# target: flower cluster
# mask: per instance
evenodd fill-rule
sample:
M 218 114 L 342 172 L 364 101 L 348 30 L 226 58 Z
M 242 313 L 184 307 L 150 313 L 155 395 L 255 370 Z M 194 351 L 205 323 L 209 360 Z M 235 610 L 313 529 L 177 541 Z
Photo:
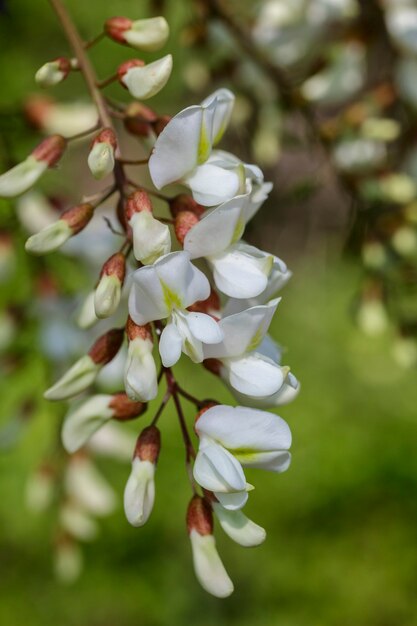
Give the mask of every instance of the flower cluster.
M 142 526 L 151 515 L 155 496 L 155 472 L 161 447 L 160 416 L 171 399 L 181 425 L 193 495 L 186 517 L 197 578 L 208 592 L 223 598 L 234 590 L 216 550 L 213 532 L 213 512 L 226 534 L 243 546 L 256 546 L 265 539 L 265 531 L 242 512 L 253 486 L 246 481 L 245 469 L 257 468 L 280 473 L 288 468 L 290 461 L 291 431 L 283 419 L 262 409 L 284 405 L 297 395 L 299 381 L 281 361 L 281 350 L 267 334 L 280 299 L 275 296 L 292 275 L 281 259 L 242 240 L 246 225 L 256 214 L 272 189 L 259 168 L 217 148 L 231 117 L 235 98 L 228 89 L 219 89 L 196 106 L 189 106 L 171 119 L 157 114 L 139 101 L 113 112 L 100 92 L 115 79 L 138 101 L 150 98 L 166 84 L 173 63 L 170 55 L 146 65 L 140 58 L 122 63 L 113 79 L 92 84 L 87 56 L 75 45 L 76 58 L 51 61 L 37 72 L 36 78 L 41 86 L 55 85 L 77 69 L 84 73 L 98 111 L 97 124 L 81 136 L 95 133 L 86 164 L 95 180 L 114 178 L 114 182 L 101 193 L 77 203 L 28 239 L 26 250 L 39 256 L 57 249 L 89 226 L 97 208 L 107 199 L 118 193 L 116 214 L 122 230 L 122 245 L 103 262 L 96 284 L 85 303 L 79 319 L 84 329 L 109 319 L 114 327 L 105 329 L 86 352 L 43 394 L 50 401 L 71 400 L 92 389 L 102 369 L 122 354 L 124 390 L 112 394 L 92 392 L 70 407 L 62 427 L 62 442 L 67 452 L 75 455 L 73 475 L 93 437 L 116 421 L 124 422 L 146 414 L 149 402 L 157 398 L 161 382 L 166 380 L 166 391 L 156 413 L 139 435 L 133 451 L 132 466 L 123 497 L 126 517 L 133 526 Z M 24 193 L 61 158 L 67 146 L 75 137 L 56 136 L 45 139 L 26 160 L 0 177 L 0 196 L 11 197 Z M 224 381 L 239 404 L 233 407 L 194 397 L 179 384 L 172 369 L 183 354 Z M 107 20 L 103 32 L 117 43 L 145 50 L 154 50 L 165 44 L 169 30 L 164 18 L 134 21 L 120 17 Z M 128 160 L 121 157 L 119 134 L 111 118 L 122 117 L 127 131 L 153 144 L 149 159 Z M 146 190 L 126 176 L 126 165 L 147 166 L 156 190 Z M 197 417 L 194 430 L 199 443 L 197 452 L 183 412 L 181 398 L 194 404 Z M 66 528 L 88 527 L 83 508 L 62 513 Z M 162 199 L 170 209 L 170 217 L 157 216 L 150 196 Z M 174 182 L 186 188 L 178 195 L 165 195 L 164 188 Z

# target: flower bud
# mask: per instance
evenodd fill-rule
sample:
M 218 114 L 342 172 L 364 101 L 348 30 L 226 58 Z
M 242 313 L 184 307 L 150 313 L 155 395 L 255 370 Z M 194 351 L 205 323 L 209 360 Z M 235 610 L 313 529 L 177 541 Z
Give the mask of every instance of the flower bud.
M 72 68 L 70 60 L 64 57 L 59 57 L 53 61 L 45 63 L 35 74 L 35 80 L 39 86 L 46 88 L 47 87 L 53 86 L 65 80 Z
M 159 429 L 155 426 L 149 426 L 143 430 L 138 439 L 133 457 L 131 473 L 127 482 L 124 494 L 124 506 L 126 517 L 130 524 L 136 527 L 143 526 L 149 518 L 153 508 L 155 495 L 155 491 L 154 476 L 161 445 Z
M 164 17 L 157 17 L 133 21 L 124 17 L 115 17 L 108 19 L 105 23 L 105 31 L 108 36 L 119 43 L 130 45 L 131 47 L 146 51 L 155 51 L 162 47 L 167 41 L 169 34 L 169 27 L 167 22 Z
M 64 486 L 66 494 L 71 501 L 75 502 L 85 511 L 95 516 L 104 516 L 109 514 L 114 510 L 116 503 L 116 494 L 112 488 L 96 468 L 87 455 L 80 453 L 70 458 L 64 478 Z
M 62 400 L 70 398 L 80 393 L 85 390 L 93 383 L 102 367 L 112 360 L 119 350 L 123 340 L 124 333 L 124 329 L 114 329 L 107 332 L 98 339 L 93 345 L 88 354 L 82 357 L 50 388 L 44 393 L 44 397 L 49 400 Z
M 93 396 L 79 406 L 74 410 L 69 412 L 65 419 L 62 431 L 62 440 L 64 447 L 69 453 L 73 453 L 85 445 L 92 435 L 107 422 L 112 418 L 121 421 L 132 419 L 142 414 L 147 408 L 144 403 L 130 401 L 124 393 L 111 395 L 103 394 Z
M 156 135 L 157 136 L 159 136 L 172 118 L 171 116 L 165 115 L 164 116 L 160 116 L 154 123 L 153 128 Z
M 81 574 L 83 566 L 83 559 L 82 552 L 78 544 L 71 539 L 66 538 L 59 542 L 54 551 L 54 571 L 57 578 L 61 583 L 69 584 L 74 582 Z
M 229 577 L 219 556 L 216 548 L 215 539 L 213 535 L 213 520 L 210 505 L 202 498 L 196 495 L 192 499 L 189 505 L 187 513 L 187 526 L 191 543 L 195 573 L 202 587 L 209 593 L 217 597 L 228 597 L 234 590 L 233 584 Z
M 133 237 L 133 249 L 135 258 L 140 261 L 145 265 L 152 264 L 162 256 L 171 252 L 171 240 L 169 227 L 153 217 L 152 213 L 143 211 L 134 215 L 128 224 L 132 227 Z
M 157 94 L 166 84 L 170 76 L 172 69 L 172 57 L 170 54 L 151 63 L 145 65 L 143 61 L 137 60 L 129 61 L 121 65 L 118 70 L 119 82 L 128 90 L 132 97 L 140 100 L 147 99 Z
M 94 138 L 88 158 L 88 165 L 92 174 L 97 180 L 101 180 L 113 171 L 115 162 L 115 151 L 117 146 L 117 142 L 115 134 L 111 128 L 105 128 Z
M 61 157 L 66 147 L 66 141 L 61 135 L 52 135 L 40 143 L 26 159 L 0 176 L 0 197 L 7 198 L 17 196 L 23 193 L 33 186 L 47 169 L 55 165 Z
M 87 296 L 81 306 L 77 314 L 76 318 L 76 322 L 80 329 L 87 329 L 94 325 L 98 320 L 98 319 L 95 313 L 94 301 L 95 297 L 95 291 L 91 291 Z
M 61 216 L 59 220 L 42 229 L 40 232 L 33 235 L 26 241 L 25 248 L 30 253 L 39 255 L 47 253 L 55 250 L 64 244 L 68 239 L 82 230 L 88 224 L 92 217 L 94 212 L 94 207 L 89 204 L 81 204 L 66 210 Z
M 174 228 L 177 239 L 181 246 L 183 245 L 186 236 L 189 231 L 199 220 L 198 216 L 194 212 L 190 211 L 181 211 L 176 214 Z
M 41 512 L 46 510 L 51 504 L 53 500 L 55 483 L 54 471 L 49 465 L 41 465 L 30 478 L 26 486 L 25 498 L 28 509 L 35 512 Z
M 120 251 L 110 257 L 104 264 L 101 272 L 99 282 L 95 290 L 94 301 L 95 314 L 99 318 L 105 318 L 114 314 L 117 309 L 120 302 L 121 294 L 121 290 L 124 282 L 126 266 L 126 260 L 124 255 Z
M 266 539 L 266 531 L 247 517 L 240 509 L 234 511 L 226 509 L 217 502 L 212 502 L 212 507 L 221 526 L 225 533 L 235 542 L 244 547 L 252 547 L 260 545 Z
M 157 375 L 155 362 L 152 354 L 153 348 L 153 343 L 151 329 L 149 325 L 143 326 L 136 325 L 129 316 L 127 323 L 126 330 L 129 342 L 128 353 L 125 366 L 124 380 L 126 392 L 130 399 L 147 402 L 155 398 L 157 394 Z
M 89 541 L 95 538 L 98 533 L 98 526 L 95 520 L 90 517 L 85 510 L 75 503 L 70 501 L 64 504 L 61 508 L 59 514 L 59 520 L 62 528 L 72 536 L 82 541 Z
M 148 137 L 152 131 L 152 124 L 157 121 L 158 117 L 156 113 L 153 110 L 138 102 L 132 102 L 125 110 L 124 126 L 128 132 L 134 135 L 142 137 Z
M 179 194 L 170 200 L 170 212 L 175 219 L 179 213 L 183 211 L 190 212 L 194 213 L 197 217 L 201 217 L 205 210 L 203 206 L 197 203 L 191 195 L 185 194 Z

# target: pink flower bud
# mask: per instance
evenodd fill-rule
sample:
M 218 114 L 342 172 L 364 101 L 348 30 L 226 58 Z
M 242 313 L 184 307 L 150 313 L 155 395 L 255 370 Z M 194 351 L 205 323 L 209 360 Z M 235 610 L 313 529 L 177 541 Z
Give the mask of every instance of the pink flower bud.
M 142 402 L 137 402 L 130 400 L 126 394 L 121 392 L 113 395 L 108 405 L 112 412 L 113 419 L 120 421 L 125 421 L 133 419 L 143 414 L 147 409 L 147 404 Z
M 181 211 L 175 216 L 175 221 L 174 228 L 177 239 L 181 246 L 183 245 L 185 237 L 189 231 L 199 220 L 198 216 L 194 212 L 188 211 Z
M 118 43 L 127 44 L 127 42 L 124 38 L 124 33 L 132 27 L 133 21 L 125 17 L 113 17 L 108 19 L 107 19 L 104 25 L 104 28 L 106 35 Z
M 115 151 L 117 147 L 117 141 L 116 136 L 113 130 L 109 128 L 105 128 L 94 138 L 88 158 L 88 165 L 91 172 L 96 179 L 100 180 L 112 172 L 114 167 L 115 159 Z
M 64 211 L 61 216 L 60 219 L 65 221 L 71 229 L 73 235 L 78 233 L 85 228 L 91 219 L 94 213 L 94 207 L 90 204 L 85 203 L 78 205 Z
M 89 351 L 88 354 L 96 365 L 103 366 L 111 361 L 115 356 L 119 350 L 123 341 L 124 333 L 124 329 L 111 329 L 100 337 L 98 338 Z
M 61 158 L 66 148 L 67 143 L 64 137 L 60 135 L 52 135 L 41 142 L 31 153 L 34 158 L 38 161 L 45 162 L 49 168 L 54 166 Z
M 128 222 L 130 221 L 135 214 L 144 211 L 148 212 L 152 212 L 152 203 L 150 199 L 149 194 L 143 190 L 137 190 L 130 195 L 127 199 L 125 209 L 126 218 Z
M 42 87 L 47 87 L 52 86 L 61 82 L 67 77 L 72 68 L 71 61 L 65 57 L 58 57 L 52 61 L 45 63 L 37 72 L 35 76 L 36 82 Z
M 158 116 L 153 110 L 138 102 L 134 102 L 127 106 L 125 111 L 124 126 L 129 133 L 136 136 L 145 137 L 149 136 L 152 131 L 152 124 L 158 120 Z
M 133 456 L 133 459 L 137 458 L 143 461 L 148 461 L 156 465 L 159 456 L 161 445 L 161 435 L 159 430 L 156 426 L 152 425 L 143 430 L 139 436 L 136 445 Z
M 213 517 L 211 508 L 207 501 L 196 494 L 191 500 L 188 507 L 186 518 L 187 529 L 190 534 L 193 529 L 200 535 L 211 535 L 213 532 Z
M 98 318 L 106 318 L 113 314 L 117 309 L 120 302 L 121 294 L 121 290 L 124 282 L 126 267 L 126 259 L 122 252 L 118 252 L 111 256 L 104 264 L 102 268 L 99 281 L 95 291 L 94 301 L 95 313 Z
M 115 41 L 141 50 L 152 51 L 159 49 L 165 44 L 169 34 L 169 26 L 164 17 L 157 17 L 133 21 L 125 17 L 114 17 L 107 20 L 104 26 L 106 34 Z
M 129 70 L 138 67 L 142 67 L 146 64 L 143 60 L 139 59 L 131 59 L 124 62 L 118 67 L 117 72 L 118 77 L 119 81 L 123 87 L 127 89 L 127 87 L 122 80 Z
M 205 210 L 203 206 L 197 203 L 191 195 L 185 194 L 179 194 L 173 198 L 170 202 L 170 211 L 174 219 L 181 211 L 189 211 L 193 213 L 198 217 L 201 217 Z

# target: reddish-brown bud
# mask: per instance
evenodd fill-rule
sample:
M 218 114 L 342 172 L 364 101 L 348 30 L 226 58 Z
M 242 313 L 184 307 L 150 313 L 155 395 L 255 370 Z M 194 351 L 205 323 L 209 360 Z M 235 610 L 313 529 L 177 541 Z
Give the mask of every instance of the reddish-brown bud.
M 129 70 L 135 67 L 142 67 L 146 64 L 143 60 L 139 59 L 132 59 L 127 61 L 126 61 L 119 66 L 117 70 L 117 74 L 119 81 L 123 87 L 127 88 L 122 79 Z
M 54 166 L 60 159 L 67 145 L 65 138 L 58 134 L 52 135 L 41 142 L 32 152 L 32 156 L 38 161 L 43 161 L 47 163 L 49 168 L 50 167 Z
M 134 339 L 139 338 L 144 340 L 148 339 L 153 341 L 151 326 L 150 324 L 142 325 L 138 325 L 134 322 L 130 316 L 129 316 L 126 323 L 126 333 L 129 341 L 133 341 Z
M 69 72 L 71 71 L 72 67 L 70 59 L 69 59 L 65 57 L 59 57 L 54 60 L 54 62 L 58 63 L 58 69 L 66 76 L 64 77 L 68 76 Z
M 125 209 L 126 218 L 128 221 L 132 218 L 134 214 L 143 211 L 152 212 L 152 204 L 148 193 L 143 190 L 137 190 L 128 197 L 126 202 Z
M 189 534 L 192 530 L 196 530 L 201 535 L 211 535 L 213 532 L 213 517 L 211 508 L 207 501 L 200 496 L 194 495 L 188 506 L 186 518 L 187 527 Z
M 110 128 L 103 128 L 92 141 L 92 146 L 98 143 L 108 143 L 115 151 L 117 147 L 117 139 L 114 131 Z
M 216 316 L 216 312 L 219 312 L 221 307 L 220 298 L 216 290 L 211 286 L 211 291 L 209 296 L 206 300 L 202 301 L 197 301 L 187 309 L 193 312 L 199 312 L 209 314 L 217 320 L 220 318 Z
M 125 393 L 121 392 L 113 395 L 112 399 L 109 403 L 109 408 L 113 409 L 113 418 L 119 421 L 126 421 L 138 417 L 144 413 L 147 408 L 147 403 L 131 401 Z
M 170 202 L 170 211 L 173 217 L 175 217 L 181 212 L 185 211 L 189 211 L 193 213 L 199 217 L 204 213 L 205 209 L 204 207 L 196 202 L 191 195 L 185 194 L 179 194 L 173 198 Z
M 175 219 L 174 228 L 177 239 L 181 246 L 183 244 L 186 236 L 189 231 L 199 220 L 199 218 L 193 212 L 189 211 L 181 211 L 176 215 Z
M 139 436 L 135 448 L 133 458 L 138 458 L 142 461 L 148 461 L 156 465 L 158 459 L 161 447 L 161 435 L 159 430 L 155 425 L 151 425 L 143 430 Z
M 54 99 L 47 96 L 41 96 L 35 95 L 29 97 L 24 104 L 24 114 L 30 125 L 37 129 L 42 129 L 47 119 L 55 105 Z
M 134 135 L 144 137 L 148 136 L 152 131 L 152 124 L 159 118 L 153 110 L 139 102 L 133 102 L 126 108 L 124 122 L 125 127 L 128 132 Z
M 104 275 L 114 276 L 123 284 L 125 278 L 126 266 L 126 260 L 125 255 L 121 252 L 117 252 L 108 259 L 103 265 L 101 270 L 100 277 Z
M 160 117 L 154 122 L 153 128 L 154 126 L 154 131 L 157 136 L 161 133 L 172 118 L 171 116 L 165 115 Z
M 115 41 L 119 43 L 126 44 L 126 41 L 124 39 L 124 32 L 130 29 L 132 25 L 132 20 L 125 17 L 113 17 L 106 20 L 104 24 L 104 28 L 106 35 Z
M 203 362 L 203 366 L 209 371 L 215 375 L 220 376 L 221 367 L 222 365 L 220 360 L 213 358 L 208 358 L 210 359 L 205 359 Z
M 112 329 L 98 338 L 91 348 L 88 353 L 94 363 L 102 366 L 110 362 L 115 356 L 119 350 L 122 344 L 124 335 L 124 329 Z
M 71 208 L 63 212 L 60 218 L 68 223 L 74 235 L 84 229 L 91 219 L 93 215 L 94 211 L 94 207 L 90 204 L 84 203 Z

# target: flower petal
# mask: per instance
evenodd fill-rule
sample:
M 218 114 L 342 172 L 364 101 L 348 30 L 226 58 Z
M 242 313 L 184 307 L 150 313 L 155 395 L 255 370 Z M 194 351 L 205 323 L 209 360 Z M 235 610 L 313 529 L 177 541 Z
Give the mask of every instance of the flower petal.
M 266 539 L 266 532 L 263 528 L 252 521 L 240 510 L 232 511 L 226 509 L 218 503 L 214 502 L 212 506 L 222 528 L 227 535 L 235 542 L 244 547 L 251 547 L 259 545 Z
M 281 367 L 269 359 L 259 354 L 254 353 L 242 356 L 237 358 L 225 360 L 224 362 L 227 377 L 230 385 L 240 393 L 254 397 L 262 397 L 269 396 L 277 392 L 283 384 L 284 378 Z
M 162 362 L 165 367 L 171 367 L 180 359 L 181 354 L 183 339 L 175 324 L 170 321 L 165 327 L 161 335 L 159 345 L 159 350 Z
M 142 461 L 138 458 L 135 458 L 132 463 L 132 470 L 126 485 L 124 493 L 124 508 L 127 519 L 132 526 L 139 527 L 144 525 L 148 520 L 153 508 L 155 495 L 155 485 L 154 481 L 155 469 L 155 465 L 149 461 Z
M 246 455 L 245 453 L 239 454 L 235 454 L 236 457 L 244 467 L 262 469 L 281 473 L 287 470 L 291 461 L 291 454 L 286 451 L 275 451 L 271 452 L 260 452 L 255 454 L 251 453 Z
M 199 340 L 204 343 L 211 344 L 218 344 L 223 338 L 223 333 L 218 322 L 209 315 L 202 313 L 192 312 L 186 313 L 186 321 L 192 334 Z
M 140 100 L 147 99 L 157 94 L 166 84 L 171 74 L 173 62 L 172 55 L 168 55 L 140 67 L 133 67 L 128 70 L 121 80 L 133 97 Z
M 240 187 L 240 178 L 237 172 L 225 169 L 209 163 L 204 163 L 193 170 L 183 178 L 183 182 L 191 189 L 194 199 L 200 204 L 204 206 L 216 206 L 231 199 L 239 193 Z
M 215 492 L 215 495 L 218 500 L 223 508 L 230 511 L 235 511 L 239 510 L 244 507 L 247 502 L 248 498 L 248 493 L 245 491 L 239 491 L 241 492 L 225 493 L 219 492 Z
M 193 471 L 195 480 L 203 487 L 217 493 L 225 493 L 236 492 L 244 490 L 246 485 L 246 480 L 241 466 L 236 460 L 233 455 L 221 446 L 211 441 L 208 445 L 201 446 L 196 458 Z
M 64 447 L 69 453 L 73 453 L 85 445 L 91 436 L 112 417 L 113 413 L 109 406 L 112 396 L 103 394 L 94 396 L 90 398 L 75 409 L 70 411 L 65 418 L 61 434 Z
M 217 90 L 201 102 L 201 107 L 206 107 L 214 101 L 216 101 L 216 106 L 212 131 L 212 141 L 213 145 L 217 144 L 221 139 L 229 123 L 233 108 L 235 99 L 234 95 L 230 90 L 223 88 Z
M 194 569 L 197 578 L 203 588 L 209 593 L 217 597 L 221 598 L 229 596 L 234 590 L 233 584 L 229 577 L 219 556 L 217 551 L 214 537 L 210 534 L 206 535 L 201 535 L 193 528 L 190 533 L 190 539 L 192 548 Z

